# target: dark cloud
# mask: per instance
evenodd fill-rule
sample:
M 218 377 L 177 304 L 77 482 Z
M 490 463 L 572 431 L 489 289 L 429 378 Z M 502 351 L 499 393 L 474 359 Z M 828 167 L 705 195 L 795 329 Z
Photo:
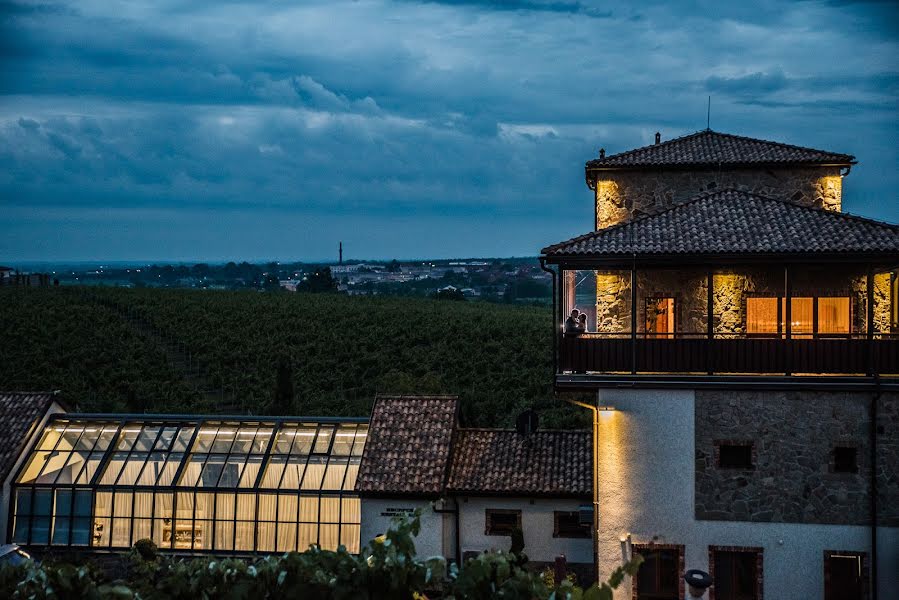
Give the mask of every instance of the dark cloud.
M 7 217 L 0 255 L 16 258 L 122 258 L 322 257 L 337 237 L 373 256 L 532 254 L 547 243 L 584 232 L 592 217 L 591 197 L 583 182 L 582 164 L 602 147 L 612 153 L 648 143 L 658 129 L 666 139 L 706 127 L 706 99 L 711 93 L 713 128 L 855 154 L 861 161 L 845 184 L 844 204 L 852 211 L 897 221 L 897 97 L 899 90 L 896 37 L 882 21 L 886 6 L 763 1 L 739 4 L 647 2 L 638 9 L 598 2 L 426 2 L 352 1 L 127 3 L 88 0 L 57 5 L 9 4 L 0 13 L 0 206 Z M 25 242 L 43 234 L 47 243 Z

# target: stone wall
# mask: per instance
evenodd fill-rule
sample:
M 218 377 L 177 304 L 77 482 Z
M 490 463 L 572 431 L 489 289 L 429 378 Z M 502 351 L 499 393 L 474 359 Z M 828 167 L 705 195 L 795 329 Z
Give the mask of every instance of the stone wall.
M 692 198 L 701 193 L 728 188 L 735 188 L 804 205 L 840 211 L 842 182 L 839 167 L 806 167 L 801 168 L 701 170 L 642 170 L 601 172 L 596 182 L 595 191 L 597 229 L 617 224 L 645 214 L 655 214 Z
M 695 515 L 697 519 L 746 521 L 860 525 L 870 524 L 870 412 L 871 394 L 854 392 L 739 392 L 697 391 L 695 409 Z M 878 489 L 879 525 L 899 527 L 899 394 L 882 394 L 878 406 Z M 753 442 L 754 468 L 743 470 L 718 468 L 715 458 L 716 441 Z M 833 446 L 856 447 L 858 462 L 858 473 L 834 473 L 832 466 Z

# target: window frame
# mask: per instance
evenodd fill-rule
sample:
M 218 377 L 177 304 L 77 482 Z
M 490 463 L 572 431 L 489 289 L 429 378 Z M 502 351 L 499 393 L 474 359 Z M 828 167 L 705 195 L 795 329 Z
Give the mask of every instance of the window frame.
M 516 523 L 513 528 L 522 529 L 522 509 L 516 509 L 485 508 L 485 536 L 511 537 L 512 533 L 512 529 L 508 533 L 504 532 L 499 532 L 495 530 L 495 526 L 491 522 L 491 515 L 516 515 Z
M 580 539 L 592 539 L 592 528 L 588 525 L 584 525 L 580 524 L 579 511 L 553 511 L 553 538 Z M 568 532 L 564 532 L 560 526 L 560 521 L 563 516 L 573 518 L 578 524 L 578 529 L 581 530 L 581 535 L 576 534 L 574 529 Z
M 871 595 L 870 563 L 867 551 L 824 550 L 822 564 L 824 584 L 824 592 L 823 596 L 824 600 L 831 600 L 830 596 L 832 592 L 830 588 L 830 584 L 832 577 L 830 560 L 835 557 L 852 557 L 861 561 L 861 600 L 868 600 Z
M 757 465 L 757 450 L 754 440 L 714 440 L 714 464 L 716 469 L 730 471 L 752 471 L 756 469 Z M 749 447 L 750 457 L 750 462 L 748 466 L 737 465 L 729 466 L 722 465 L 721 458 L 721 451 L 722 447 Z
M 842 294 L 812 295 L 805 294 L 791 295 L 791 303 L 796 300 L 806 299 L 811 300 L 812 307 L 811 331 L 799 333 L 791 330 L 791 339 L 815 339 L 819 337 L 834 338 L 850 337 L 859 332 L 855 331 L 852 317 L 854 304 L 854 297 L 849 291 Z M 745 335 L 753 337 L 782 337 L 786 335 L 785 318 L 785 312 L 786 296 L 760 293 L 748 293 L 743 300 L 743 322 Z M 821 299 L 848 299 L 848 307 L 846 316 L 848 325 L 848 332 L 820 332 L 820 303 Z M 777 313 L 776 322 L 776 331 L 764 332 L 749 332 L 749 308 L 750 300 L 759 299 L 775 300 Z
M 685 546 L 681 544 L 659 544 L 650 543 L 646 544 L 632 544 L 632 550 L 634 554 L 640 554 L 652 551 L 672 551 L 676 552 L 677 562 L 676 576 L 678 588 L 677 595 L 679 600 L 685 600 L 685 582 L 682 576 L 685 571 Z M 639 573 L 632 578 L 632 600 L 639 600 Z
M 763 600 L 764 586 L 764 549 L 760 547 L 730 546 L 708 545 L 709 559 L 709 574 L 713 577 L 713 583 L 716 579 L 715 570 L 715 561 L 717 553 L 732 553 L 753 554 L 756 562 L 755 567 L 756 571 L 755 594 L 756 600 Z M 709 589 L 709 600 L 721 600 L 717 595 L 715 582 Z

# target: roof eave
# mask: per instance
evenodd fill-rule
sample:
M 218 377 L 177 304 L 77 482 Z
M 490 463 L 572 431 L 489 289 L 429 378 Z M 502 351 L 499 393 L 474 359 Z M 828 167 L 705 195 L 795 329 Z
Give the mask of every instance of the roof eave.
M 883 264 L 891 267 L 899 265 L 899 253 L 895 252 L 789 252 L 739 253 L 706 253 L 692 254 L 688 253 L 630 254 L 562 254 L 546 253 L 544 248 L 540 258 L 549 264 L 578 266 L 624 265 L 652 263 L 685 264 L 750 264 L 772 262 L 784 263 L 795 262 L 836 263 L 854 262 Z
M 663 169 L 678 170 L 691 170 L 704 168 L 713 169 L 718 169 L 722 167 L 739 169 L 762 168 L 815 167 L 825 168 L 850 167 L 859 163 L 853 156 L 850 160 L 844 161 L 823 162 L 815 161 L 785 161 L 763 162 L 727 162 L 677 163 L 642 164 L 630 165 L 600 165 L 589 162 L 585 163 L 585 170 L 588 174 L 592 172 L 627 171 L 643 171 Z

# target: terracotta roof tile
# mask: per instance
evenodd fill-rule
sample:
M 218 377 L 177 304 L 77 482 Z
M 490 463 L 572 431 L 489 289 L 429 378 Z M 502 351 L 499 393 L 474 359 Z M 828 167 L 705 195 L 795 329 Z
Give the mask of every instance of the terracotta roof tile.
M 372 412 L 369 432 L 355 488 L 359 493 L 384 494 L 441 494 L 444 488 L 449 461 L 452 436 L 457 416 L 458 398 L 454 396 L 390 396 L 380 395 L 376 399 Z
M 544 248 L 541 253 L 548 256 L 590 256 L 694 254 L 854 253 L 865 254 L 899 253 L 899 225 L 884 223 L 848 214 L 801 206 L 785 201 L 767 198 L 750 193 L 731 189 L 700 196 L 656 215 L 642 217 L 632 221 L 596 231 Z
M 15 464 L 24 448 L 23 447 L 37 423 L 50 407 L 56 395 L 51 392 L 0 392 L 0 420 L 3 424 L 3 432 L 0 436 L 0 481 L 4 481 Z
M 588 161 L 586 165 L 587 169 L 648 168 L 669 166 L 777 164 L 792 165 L 804 164 L 809 165 L 849 165 L 855 163 L 855 156 L 837 153 L 706 130 L 695 133 L 663 142 Z
M 590 432 L 586 430 L 539 430 L 526 438 L 513 430 L 487 429 L 459 429 L 454 446 L 451 472 L 447 488 L 453 493 L 536 495 L 589 497 L 592 492 L 592 450 Z

